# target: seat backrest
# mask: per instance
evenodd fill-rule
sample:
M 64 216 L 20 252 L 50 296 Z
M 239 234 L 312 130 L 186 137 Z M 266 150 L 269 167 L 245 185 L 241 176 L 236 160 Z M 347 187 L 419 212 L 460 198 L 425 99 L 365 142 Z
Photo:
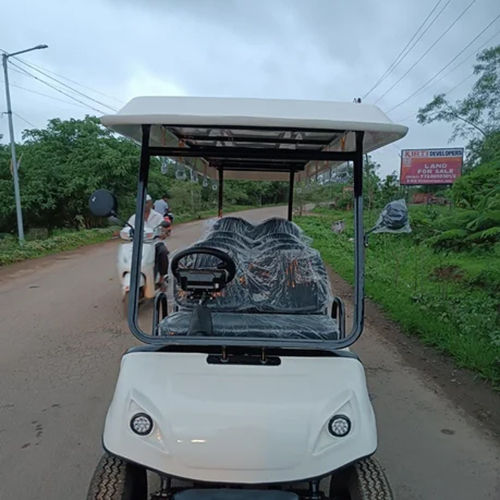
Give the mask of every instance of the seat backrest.
M 258 239 L 266 235 L 277 233 L 284 233 L 292 235 L 298 238 L 300 238 L 302 234 L 302 230 L 298 226 L 292 222 L 282 218 L 275 217 L 268 219 L 254 227 L 253 234 L 254 239 Z
M 328 306 L 330 299 L 330 289 L 328 277 L 325 267 L 317 251 L 310 248 L 306 250 L 284 244 L 263 250 L 247 268 L 246 275 L 249 297 L 256 310 L 263 312 L 307 314 L 314 313 L 323 313 Z
M 248 234 L 254 229 L 254 225 L 248 221 L 244 219 L 237 217 L 224 217 L 219 219 L 215 222 L 209 232 L 226 231 L 242 234 Z
M 330 298 L 330 288 L 326 269 L 318 252 L 310 247 L 300 228 L 287 220 L 276 218 L 270 219 L 255 227 L 243 219 L 232 217 L 227 217 L 218 220 L 203 240 L 198 242 L 193 246 L 209 246 L 227 252 L 235 262 L 237 270 L 234 280 L 207 304 L 211 308 L 221 311 L 250 311 L 280 313 L 323 313 L 328 306 Z M 219 263 L 216 258 L 206 255 L 200 255 L 190 261 L 185 261 L 188 267 L 211 267 Z M 175 285 L 175 300 L 180 307 L 191 307 L 195 304 L 187 298 L 186 294 Z

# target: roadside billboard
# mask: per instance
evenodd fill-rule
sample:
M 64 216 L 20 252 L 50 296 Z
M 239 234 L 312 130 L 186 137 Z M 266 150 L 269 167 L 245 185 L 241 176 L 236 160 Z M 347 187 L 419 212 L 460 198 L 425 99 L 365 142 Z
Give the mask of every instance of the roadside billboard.
M 463 148 L 441 148 L 437 149 L 412 149 L 402 150 L 401 157 L 400 185 L 406 185 L 451 184 L 461 175 L 463 160 Z

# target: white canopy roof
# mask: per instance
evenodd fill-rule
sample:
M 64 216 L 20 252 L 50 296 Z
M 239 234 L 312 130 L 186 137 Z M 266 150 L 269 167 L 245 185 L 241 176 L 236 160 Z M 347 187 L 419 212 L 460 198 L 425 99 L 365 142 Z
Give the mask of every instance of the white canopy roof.
M 407 135 L 407 127 L 393 123 L 378 107 L 368 104 L 299 100 L 185 97 L 138 97 L 133 99 L 114 115 L 106 115 L 101 118 L 103 124 L 123 135 L 138 141 L 142 139 L 141 124 L 152 125 L 150 146 L 187 147 L 220 146 L 224 147 L 296 149 L 302 151 L 354 151 L 354 131 L 364 131 L 363 152 L 367 153 L 393 142 Z M 288 174 L 274 168 L 273 163 L 262 163 L 263 167 L 259 173 L 241 170 L 242 161 L 224 164 L 225 178 L 273 180 L 288 179 Z M 330 167 L 334 162 L 309 161 L 299 165 L 302 172 L 299 177 L 313 175 Z M 197 161 L 196 168 L 210 177 L 217 178 L 217 170 L 206 161 Z

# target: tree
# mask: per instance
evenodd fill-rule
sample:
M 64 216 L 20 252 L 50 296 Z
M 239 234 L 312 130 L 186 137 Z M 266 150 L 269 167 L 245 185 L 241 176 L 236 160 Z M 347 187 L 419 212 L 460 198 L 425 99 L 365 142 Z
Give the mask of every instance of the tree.
M 498 142 L 500 129 L 500 45 L 481 51 L 477 58 L 477 63 L 474 67 L 474 73 L 478 78 L 471 91 L 463 100 L 459 100 L 452 104 L 446 99 L 446 94 L 441 94 L 434 96 L 433 100 L 418 111 L 417 118 L 419 123 L 426 124 L 438 121 L 445 121 L 453 124 L 453 132 L 450 140 L 460 137 L 470 139 L 467 146 L 468 154 L 468 166 L 475 166 L 481 161 L 487 161 L 492 159 L 491 155 L 495 156 L 499 154 Z
M 373 160 L 370 155 L 365 155 L 365 160 L 363 165 L 364 175 L 363 181 L 364 187 L 364 191 L 366 195 L 367 203 L 367 207 L 370 211 L 374 207 L 377 195 L 379 191 L 379 185 L 381 181 L 377 173 L 381 166 L 380 164 Z
M 119 214 L 126 219 L 135 209 L 136 187 L 140 151 L 136 144 L 115 134 L 101 125 L 96 117 L 87 116 L 84 120 L 50 120 L 46 128 L 28 130 L 23 133 L 24 143 L 16 146 L 21 164 L 19 170 L 22 203 L 25 228 L 40 227 L 50 229 L 61 227 L 89 227 L 106 223 L 91 216 L 88 209 L 88 198 L 95 189 L 106 188 L 113 192 L 118 200 Z M 174 214 L 196 216 L 203 211 L 214 206 L 218 193 L 212 189 L 212 181 L 204 183 L 200 175 L 197 180 L 188 173 L 184 180 L 176 178 L 175 171 L 184 167 L 173 161 L 168 162 L 167 174 L 162 173 L 160 160 L 152 157 L 147 191 L 155 200 L 168 192 Z M 236 204 L 276 203 L 286 201 L 287 189 L 286 183 L 272 182 L 226 181 L 225 200 Z M 13 232 L 15 228 L 15 210 L 9 148 L 0 145 L 0 232 Z

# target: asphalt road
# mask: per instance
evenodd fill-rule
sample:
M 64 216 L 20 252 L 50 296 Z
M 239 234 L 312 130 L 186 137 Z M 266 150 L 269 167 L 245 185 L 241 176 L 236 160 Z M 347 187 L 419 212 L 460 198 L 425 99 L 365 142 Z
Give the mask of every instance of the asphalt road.
M 80 499 L 85 497 L 90 477 L 101 453 L 100 438 L 105 415 L 113 391 L 121 354 L 135 342 L 124 319 L 115 267 L 116 241 L 0 269 L 0 499 Z M 355 347 L 365 364 L 371 393 L 377 416 L 379 432 L 378 458 L 385 467 L 397 498 L 405 500 L 455 500 L 499 498 L 499 444 L 480 422 L 449 400 L 440 389 L 440 383 L 423 370 L 408 366 L 375 317 L 368 319 L 364 336 Z M 195 222 L 176 227 L 168 243 L 171 250 L 187 245 L 200 235 L 204 222 Z M 251 211 L 244 215 L 255 219 L 284 214 L 284 207 Z M 144 316 L 151 312 L 147 307 L 141 312 Z

